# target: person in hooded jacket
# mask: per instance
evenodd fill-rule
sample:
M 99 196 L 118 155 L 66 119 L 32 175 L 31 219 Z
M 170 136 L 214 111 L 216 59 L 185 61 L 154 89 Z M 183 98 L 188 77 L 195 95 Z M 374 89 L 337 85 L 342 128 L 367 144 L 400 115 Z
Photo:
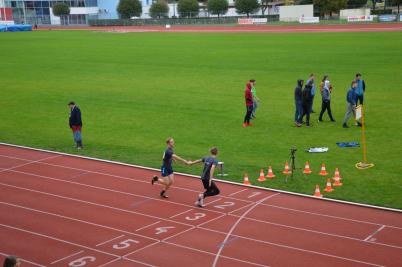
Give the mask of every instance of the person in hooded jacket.
M 295 105 L 296 109 L 295 114 L 295 122 L 296 126 L 300 126 L 299 124 L 299 120 L 303 112 L 302 103 L 302 90 L 304 82 L 304 80 L 300 79 L 298 80 L 297 81 L 297 85 L 294 92 Z
M 304 116 L 306 116 L 306 126 L 310 126 L 310 115 L 313 98 L 311 94 L 312 86 L 313 82 L 311 81 L 305 85 L 305 86 L 302 92 L 302 104 L 303 112 L 301 116 L 299 118 L 299 122 L 298 126 L 300 126 L 302 125 Z
M 322 119 L 323 115 L 326 110 L 328 111 L 329 119 L 330 117 L 331 122 L 335 122 L 335 121 L 332 115 L 330 103 L 330 99 L 332 88 L 332 87 L 328 78 L 328 75 L 325 75 L 322 80 L 322 86 L 319 87 L 323 89 L 321 90 L 322 100 L 322 106 L 320 114 L 318 121 L 320 122 L 324 121 Z

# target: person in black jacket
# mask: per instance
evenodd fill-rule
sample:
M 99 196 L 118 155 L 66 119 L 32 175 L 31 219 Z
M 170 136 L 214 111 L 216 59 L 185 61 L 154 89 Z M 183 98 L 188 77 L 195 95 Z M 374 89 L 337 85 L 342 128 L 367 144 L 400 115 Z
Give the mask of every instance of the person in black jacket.
M 302 113 L 302 89 L 304 82 L 304 80 L 300 79 L 298 80 L 297 81 L 297 85 L 294 92 L 295 104 L 296 109 L 295 114 L 295 122 L 296 126 L 300 126 L 299 123 L 299 118 L 301 117 Z
M 312 86 L 313 82 L 311 81 L 309 81 L 303 90 L 302 95 L 302 104 L 303 112 L 301 116 L 299 118 L 299 122 L 298 126 L 300 126 L 302 125 L 302 121 L 305 115 L 306 115 L 306 126 L 310 126 L 310 115 L 313 98 L 311 94 Z
M 81 135 L 82 125 L 81 112 L 77 105 L 72 100 L 68 105 L 71 111 L 70 114 L 69 121 L 69 125 L 72 130 L 75 143 L 76 143 L 76 148 L 78 149 L 82 149 L 83 145 L 82 144 L 82 133 Z

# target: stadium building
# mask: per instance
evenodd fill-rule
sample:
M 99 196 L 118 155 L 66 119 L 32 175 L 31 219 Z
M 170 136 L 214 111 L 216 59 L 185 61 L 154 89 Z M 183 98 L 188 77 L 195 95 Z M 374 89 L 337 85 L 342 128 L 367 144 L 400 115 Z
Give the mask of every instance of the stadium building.
M 117 19 L 118 15 L 116 10 L 119 0 L 66 0 L 62 1 L 58 0 L 50 0 L 46 1 L 42 0 L 0 0 L 0 21 L 13 21 L 17 24 L 59 25 L 86 25 L 89 19 Z M 62 18 L 53 15 L 52 8 L 54 4 L 64 2 L 70 6 L 70 15 Z M 149 9 L 152 4 L 153 0 L 140 0 L 142 3 L 142 13 L 141 18 L 149 18 Z M 173 0 L 169 0 L 169 17 L 178 16 L 177 11 L 177 1 Z M 226 16 L 238 16 L 234 8 L 234 0 L 229 0 L 230 7 Z M 265 13 L 275 13 L 275 7 L 283 4 L 284 1 L 279 0 L 270 3 L 271 12 L 269 11 Z M 209 16 L 204 4 L 200 3 L 200 16 Z

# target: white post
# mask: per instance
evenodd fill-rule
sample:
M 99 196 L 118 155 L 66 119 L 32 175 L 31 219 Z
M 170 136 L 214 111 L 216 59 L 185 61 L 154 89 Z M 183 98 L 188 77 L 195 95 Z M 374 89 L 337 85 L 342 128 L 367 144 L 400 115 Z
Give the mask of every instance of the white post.
M 24 24 L 26 24 L 26 14 L 25 5 L 25 1 L 22 1 L 23 5 L 23 10 Z

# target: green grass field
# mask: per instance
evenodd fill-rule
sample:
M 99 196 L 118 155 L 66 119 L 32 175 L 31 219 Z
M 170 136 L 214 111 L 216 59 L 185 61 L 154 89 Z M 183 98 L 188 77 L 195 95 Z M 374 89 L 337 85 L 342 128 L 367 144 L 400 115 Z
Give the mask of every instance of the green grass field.
M 219 159 L 225 162 L 226 171 L 231 175 L 227 179 L 240 182 L 245 171 L 255 183 L 260 169 L 272 165 L 277 176 L 274 180 L 265 182 L 264 186 L 309 194 L 313 193 L 315 184 L 325 185 L 326 180 L 318 175 L 321 163 L 325 162 L 332 178 L 335 167 L 339 167 L 345 185 L 325 197 L 402 209 L 402 121 L 401 116 L 402 90 L 402 33 L 300 33 L 288 34 L 148 33 L 118 34 L 81 31 L 46 31 L 40 32 L 0 34 L 0 89 L 0 141 L 10 143 L 85 155 L 160 168 L 166 137 L 173 136 L 176 141 L 176 153 L 185 158 L 196 159 L 207 154 L 211 145 L 220 148 Z M 328 73 L 333 86 L 332 107 L 336 122 L 317 123 L 318 113 L 312 115 L 313 128 L 297 128 L 293 126 L 294 108 L 293 93 L 297 78 L 306 78 L 313 71 L 319 78 Z M 367 143 L 368 159 L 377 166 L 367 170 L 357 170 L 353 165 L 362 159 L 362 150 L 358 148 L 338 148 L 335 142 L 361 141 L 361 128 L 342 129 L 341 124 L 346 107 L 345 97 L 348 87 L 356 72 L 362 72 L 367 85 L 366 101 Z M 257 79 L 257 91 L 261 101 L 254 127 L 243 129 L 241 125 L 245 111 L 243 93 L 246 81 L 251 78 Z M 83 133 L 85 149 L 79 152 L 73 148 L 72 135 L 68 127 L 68 100 L 75 100 L 82 110 L 84 125 Z M 281 172 L 293 145 L 297 147 L 297 164 L 301 168 L 308 159 L 315 174 L 305 177 L 300 175 L 286 184 Z M 331 150 L 324 154 L 312 154 L 304 152 L 307 147 L 326 146 Z M 174 170 L 199 175 L 200 167 L 187 167 L 177 163 Z M 314 109 L 319 112 L 321 105 L 320 96 L 316 96 Z

